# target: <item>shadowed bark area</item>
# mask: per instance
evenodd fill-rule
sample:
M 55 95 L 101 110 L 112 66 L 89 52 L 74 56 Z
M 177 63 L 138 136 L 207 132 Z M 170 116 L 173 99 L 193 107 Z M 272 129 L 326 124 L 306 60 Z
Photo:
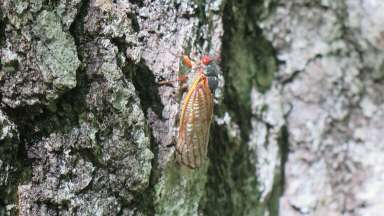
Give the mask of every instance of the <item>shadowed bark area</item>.
M 210 153 L 211 164 L 208 171 L 208 179 L 206 192 L 205 215 L 260 215 L 269 214 L 276 215 L 278 210 L 278 200 L 282 187 L 282 171 L 280 165 L 280 152 L 277 140 L 269 144 L 278 150 L 268 154 L 274 154 L 273 162 L 277 166 L 271 166 L 267 172 L 275 172 L 271 179 L 265 180 L 258 178 L 257 163 L 257 153 L 251 143 L 254 142 L 252 135 L 256 129 L 252 126 L 254 121 L 271 131 L 271 136 L 279 137 L 281 129 L 284 123 L 279 124 L 263 122 L 262 117 L 252 111 L 252 105 L 251 90 L 265 92 L 271 87 L 276 69 L 276 62 L 271 44 L 266 40 L 257 24 L 261 14 L 262 1 L 227 1 L 224 10 L 223 24 L 225 33 L 223 38 L 222 57 L 222 66 L 225 83 L 222 104 L 216 107 L 218 117 L 211 136 Z M 265 189 L 259 188 L 263 181 L 272 181 L 276 185 Z M 269 197 L 263 197 L 262 193 L 266 193 Z M 285 141 L 282 146 L 288 145 Z
M 382 147 L 382 97 L 384 30 L 382 23 L 384 4 L 380 1 L 307 1 L 249 0 L 177 1 L 81 0 L 49 1 L 3 0 L 0 5 L 0 215 L 308 215 L 378 215 L 383 209 L 381 199 Z M 180 82 L 160 86 L 160 81 L 173 80 L 182 75 L 193 78 L 195 74 L 181 64 L 181 54 L 220 55 L 219 86 L 216 90 L 213 120 L 211 127 L 207 159 L 199 169 L 190 169 L 176 163 L 174 154 L 180 110 L 185 95 Z

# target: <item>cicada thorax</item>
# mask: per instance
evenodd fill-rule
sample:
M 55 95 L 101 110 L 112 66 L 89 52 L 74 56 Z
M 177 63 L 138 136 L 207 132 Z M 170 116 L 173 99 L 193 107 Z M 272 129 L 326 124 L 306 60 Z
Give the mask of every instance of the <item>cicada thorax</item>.
M 209 133 L 213 112 L 213 93 L 217 86 L 217 65 L 213 65 L 211 60 L 203 56 L 199 65 L 197 65 L 194 69 L 192 64 L 190 64 L 192 69 L 197 71 L 196 75 L 183 101 L 179 124 L 178 137 L 176 147 L 176 157 L 178 162 L 190 168 L 199 168 L 207 158 L 207 149 L 209 138 Z M 184 57 L 183 61 L 193 63 L 191 60 Z
M 209 88 L 210 88 L 212 93 L 214 93 L 215 89 L 217 89 L 218 85 L 218 74 L 219 68 L 217 64 L 215 63 L 210 63 L 210 64 L 206 66 L 204 70 L 204 74 L 207 76 L 208 84 Z

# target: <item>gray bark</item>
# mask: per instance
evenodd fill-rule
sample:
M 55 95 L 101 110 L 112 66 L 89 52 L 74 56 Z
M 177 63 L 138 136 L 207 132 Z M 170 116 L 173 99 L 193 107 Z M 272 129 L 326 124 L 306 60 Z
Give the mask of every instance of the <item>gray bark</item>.
M 285 191 L 280 202 L 280 215 L 381 215 L 384 209 L 382 192 L 383 184 L 381 177 L 384 166 L 381 155 L 383 151 L 383 103 L 382 95 L 383 89 L 383 34 L 384 26 L 382 22 L 384 5 L 383 1 L 360 1 L 346 0 L 344 1 L 296 1 L 282 2 L 261 23 L 264 33 L 278 51 L 277 57 L 281 63 L 278 72 L 279 83 L 278 88 L 285 104 L 289 104 L 290 110 L 286 119 L 289 134 L 289 149 L 288 160 L 285 166 Z
M 381 174 L 384 166 L 381 158 L 383 138 L 381 134 L 384 102 L 381 98 L 383 71 L 384 28 L 382 24 L 384 4 L 380 0 L 366 1 L 343 0 L 339 1 L 272 1 L 233 0 L 221 1 L 155 1 L 101 0 L 49 1 L 0 0 L 0 215 L 366 215 L 379 215 L 383 211 Z M 193 170 L 175 163 L 174 148 L 183 94 L 176 82 L 171 85 L 158 85 L 161 80 L 173 80 L 189 71 L 180 63 L 180 55 L 194 53 L 220 55 L 220 83 L 215 95 L 215 108 L 208 149 L 208 158 L 202 167 Z

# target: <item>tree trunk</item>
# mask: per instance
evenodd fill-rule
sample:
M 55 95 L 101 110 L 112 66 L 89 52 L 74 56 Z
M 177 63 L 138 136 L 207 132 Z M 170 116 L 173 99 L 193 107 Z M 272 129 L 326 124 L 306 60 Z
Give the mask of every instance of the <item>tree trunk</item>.
M 379 0 L 365 1 L 344 0 L 340 1 L 217 0 L 207 1 L 166 0 L 162 1 L 95 0 L 51 1 L 0 0 L 0 215 L 380 215 L 384 210 L 381 190 L 384 186 L 381 177 L 384 167 L 381 157 L 384 136 L 380 132 L 384 119 L 382 92 L 384 49 L 383 3 Z M 208 149 L 208 158 L 200 168 L 192 169 L 175 162 L 175 144 L 184 92 L 177 82 L 160 86 L 161 81 L 172 80 L 189 72 L 180 60 L 181 54 L 220 56 L 219 86 L 215 93 L 215 105 Z

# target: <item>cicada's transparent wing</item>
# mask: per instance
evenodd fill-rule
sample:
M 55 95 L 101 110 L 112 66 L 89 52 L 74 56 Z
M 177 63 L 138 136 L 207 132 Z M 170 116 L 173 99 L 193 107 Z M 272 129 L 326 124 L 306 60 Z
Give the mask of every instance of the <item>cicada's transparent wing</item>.
M 213 97 L 208 85 L 208 81 L 206 75 L 200 75 L 194 82 L 192 86 L 189 90 L 182 105 L 182 111 L 180 115 L 180 123 L 176 148 L 176 159 L 182 164 L 192 168 L 200 167 L 205 159 L 207 154 L 207 148 L 209 137 L 209 132 L 213 109 Z

